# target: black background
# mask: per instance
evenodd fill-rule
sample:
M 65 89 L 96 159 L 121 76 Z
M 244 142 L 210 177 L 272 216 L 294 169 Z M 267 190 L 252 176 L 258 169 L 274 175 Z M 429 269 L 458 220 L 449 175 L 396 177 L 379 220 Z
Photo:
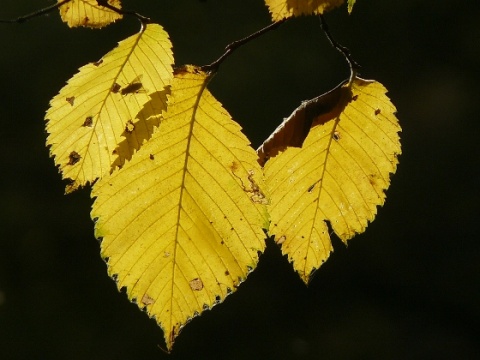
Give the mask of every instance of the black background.
M 366 232 L 350 241 L 348 248 L 334 240 L 335 251 L 307 288 L 271 242 L 258 267 L 236 293 L 220 305 L 191 322 L 176 341 L 172 355 L 166 355 L 157 345 L 164 346 L 162 331 L 120 293 L 106 273 L 89 215 L 91 203 L 87 189 L 64 197 L 64 186 L 45 145 L 44 115 L 50 100 L 81 65 L 99 59 L 121 40 L 137 31 L 138 22 L 128 18 L 103 30 L 69 29 L 61 23 L 57 11 L 23 24 L 0 24 L 0 359 L 20 359 L 406 359 L 480 359 L 480 252 L 478 212 L 479 192 L 479 96 L 480 34 L 478 1 L 404 0 L 400 1 L 358 0 L 352 15 L 348 16 L 345 5 L 325 16 L 336 39 L 348 47 L 363 66 L 362 76 L 383 82 L 397 107 L 402 127 L 403 154 L 387 195 L 387 202 Z M 349 74 L 343 58 L 329 46 L 315 17 L 295 19 L 238 50 L 224 64 L 209 88 L 243 127 L 255 147 L 301 102 L 333 87 Z M 269 16 L 262 0 L 146 0 L 124 1 L 124 5 L 154 19 L 165 27 L 172 39 L 177 65 L 188 63 L 203 65 L 217 59 L 227 44 L 269 24 Z M 46 0 L 1 0 L 0 18 L 13 18 L 53 3 Z

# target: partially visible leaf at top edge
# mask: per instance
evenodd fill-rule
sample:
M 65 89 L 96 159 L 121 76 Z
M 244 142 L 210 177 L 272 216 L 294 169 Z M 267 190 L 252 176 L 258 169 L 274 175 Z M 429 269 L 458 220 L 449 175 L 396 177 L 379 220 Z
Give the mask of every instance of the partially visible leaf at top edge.
M 386 89 L 378 82 L 355 78 L 351 84 L 346 83 L 326 95 L 327 111 L 309 120 L 312 126 L 301 147 L 282 146 L 282 136 L 278 137 L 276 146 L 264 168 L 267 190 L 270 195 L 269 213 L 271 218 L 270 231 L 304 282 L 308 283 L 313 273 L 328 258 L 332 248 L 328 223 L 338 237 L 345 243 L 355 235 L 364 231 L 369 222 L 374 219 L 378 206 L 384 203 L 386 190 L 390 184 L 390 175 L 396 171 L 397 157 L 401 152 L 399 133 L 401 129 L 395 116 L 396 109 L 386 94 Z M 314 108 L 322 99 L 318 98 L 308 104 Z
M 96 220 L 95 235 L 101 239 L 101 256 L 107 259 L 108 272 L 116 281 L 119 289 L 125 287 L 128 298 L 136 303 L 155 319 L 164 331 L 167 348 L 171 349 L 182 328 L 194 317 L 224 300 L 226 296 L 235 291 L 240 284 L 257 265 L 260 253 L 265 250 L 265 233 L 268 223 L 266 208 L 267 199 L 263 191 L 263 175 L 254 150 L 238 125 L 206 88 L 209 77 L 197 67 L 187 66 L 177 70 L 169 99 L 169 106 L 161 125 L 147 143 L 120 169 L 98 181 L 93 187 L 92 196 L 96 197 L 91 215 Z
M 348 0 L 348 10 L 349 14 L 352 12 L 354 4 L 355 4 L 356 0 Z
M 287 18 L 295 16 L 308 15 L 316 14 L 317 15 L 322 14 L 335 8 L 343 4 L 345 0 L 311 0 L 307 1 L 303 0 L 265 0 L 265 3 L 268 7 L 274 22 Z
M 168 35 L 159 24 L 148 24 L 144 30 L 120 42 L 118 46 L 97 62 L 85 65 L 50 102 L 51 107 L 46 114 L 46 129 L 49 134 L 47 142 L 64 179 L 70 180 L 71 184 L 67 188 L 68 193 L 110 172 L 112 168 L 122 165 L 152 135 L 154 127 L 158 126 L 162 113 L 166 108 L 166 97 L 173 74 L 172 64 L 173 60 L 171 45 Z
M 68 24 L 69 27 L 76 27 L 80 26 L 94 28 L 101 28 L 110 24 L 123 17 L 122 15 L 109 9 L 98 5 L 96 0 L 72 0 L 59 7 L 60 14 L 63 21 Z M 108 0 L 109 4 L 119 9 L 121 8 L 121 0 Z M 57 0 L 58 4 L 64 0 Z

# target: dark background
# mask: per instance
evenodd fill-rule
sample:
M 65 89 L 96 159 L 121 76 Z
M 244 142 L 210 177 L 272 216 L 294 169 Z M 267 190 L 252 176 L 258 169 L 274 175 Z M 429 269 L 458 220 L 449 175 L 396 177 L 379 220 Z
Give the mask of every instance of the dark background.
M 119 359 L 480 359 L 480 322 L 479 159 L 480 120 L 478 115 L 480 50 L 479 1 L 404 0 L 400 1 L 358 0 L 351 17 L 344 6 L 325 16 L 337 40 L 350 48 L 356 60 L 363 65 L 362 76 L 383 82 L 397 107 L 402 128 L 403 153 L 384 207 L 365 233 L 350 240 L 348 248 L 334 240 L 335 252 L 306 288 L 274 245 L 270 242 L 258 268 L 232 297 L 187 325 L 177 341 L 172 355 L 165 355 L 157 345 L 164 346 L 162 331 L 120 293 L 106 273 L 89 215 L 91 203 L 87 189 L 64 197 L 64 185 L 45 146 L 44 115 L 50 100 L 81 65 L 99 59 L 122 39 L 136 32 L 139 24 L 130 18 L 102 30 L 69 29 L 61 23 L 57 11 L 23 24 L 0 25 L 0 359 Z M 211 85 L 212 91 L 244 129 L 255 147 L 301 102 L 330 89 L 349 74 L 343 58 L 328 45 L 316 18 L 299 18 L 239 49 L 224 64 Z M 132 8 L 162 24 L 172 37 L 177 64 L 192 63 L 201 65 L 211 62 L 221 54 L 224 46 L 269 24 L 269 16 L 262 0 L 148 0 L 124 2 L 124 8 Z M 53 3 L 47 0 L 1 0 L 0 18 L 13 18 Z

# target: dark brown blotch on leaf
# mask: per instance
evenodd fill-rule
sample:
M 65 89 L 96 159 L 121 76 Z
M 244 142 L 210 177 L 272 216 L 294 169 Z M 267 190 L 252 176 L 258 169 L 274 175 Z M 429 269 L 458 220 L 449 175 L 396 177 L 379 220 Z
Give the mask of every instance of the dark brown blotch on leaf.
M 92 127 L 93 123 L 93 117 L 91 116 L 87 116 L 83 124 L 81 125 L 84 127 Z
M 75 96 L 70 96 L 72 97 L 67 97 L 66 100 L 71 106 L 74 106 Z
M 69 154 L 69 163 L 68 161 L 67 165 L 74 165 L 80 161 L 81 157 L 77 152 L 73 151 Z
M 111 91 L 114 93 L 118 93 L 120 91 L 121 87 L 118 83 L 114 83 L 111 88 Z

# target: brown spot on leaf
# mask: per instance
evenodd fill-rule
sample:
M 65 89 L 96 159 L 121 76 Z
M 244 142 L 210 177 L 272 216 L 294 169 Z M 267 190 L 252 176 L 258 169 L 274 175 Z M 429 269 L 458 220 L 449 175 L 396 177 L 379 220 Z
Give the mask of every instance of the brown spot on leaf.
M 255 203 L 261 204 L 265 204 L 265 205 L 269 203 L 264 194 L 259 187 L 254 178 L 255 173 L 254 170 L 249 170 L 247 177 L 250 186 L 246 186 L 243 179 L 238 175 L 235 172 L 239 167 L 238 163 L 232 161 L 232 165 L 230 167 L 234 176 L 238 178 L 244 191 L 251 194 L 250 199 Z
M 71 106 L 74 106 L 75 96 L 70 96 L 72 97 L 67 97 L 66 100 Z
M 111 88 L 111 92 L 116 93 L 118 93 L 120 91 L 121 87 L 118 83 L 114 83 Z
M 201 279 L 199 278 L 193 278 L 189 283 L 190 286 L 193 291 L 201 291 L 203 288 L 203 283 Z
M 250 188 L 249 192 L 252 193 L 251 198 L 251 200 L 255 203 L 267 205 L 269 203 L 264 194 L 259 187 L 255 181 L 253 177 L 255 173 L 254 174 L 254 170 L 249 170 L 248 173 L 248 179 L 250 183 Z
M 232 173 L 234 173 L 238 170 L 239 166 L 240 165 L 236 162 L 234 160 L 230 166 L 230 170 L 231 168 Z
M 81 158 L 81 157 L 77 152 L 73 151 L 69 154 L 69 163 L 68 161 L 67 165 L 73 165 L 79 162 Z
M 152 154 L 149 155 L 150 160 L 154 160 L 154 155 Z
M 381 110 L 380 109 L 376 109 L 374 113 L 375 113 L 376 116 L 380 114 L 381 112 Z
M 275 239 L 276 244 L 280 245 L 284 243 L 286 239 L 286 237 L 287 236 L 283 235 L 277 239 Z
M 93 117 L 91 116 L 87 116 L 83 124 L 81 125 L 84 127 L 92 127 L 93 123 Z
M 154 303 L 155 301 L 154 299 L 147 294 L 144 294 L 141 300 L 141 302 L 145 305 L 150 305 Z
M 358 95 L 354 95 L 352 98 L 353 101 L 356 101 L 358 99 Z
M 341 137 L 340 134 L 340 132 L 336 131 L 335 130 L 333 134 L 333 138 L 335 141 L 339 141 Z

